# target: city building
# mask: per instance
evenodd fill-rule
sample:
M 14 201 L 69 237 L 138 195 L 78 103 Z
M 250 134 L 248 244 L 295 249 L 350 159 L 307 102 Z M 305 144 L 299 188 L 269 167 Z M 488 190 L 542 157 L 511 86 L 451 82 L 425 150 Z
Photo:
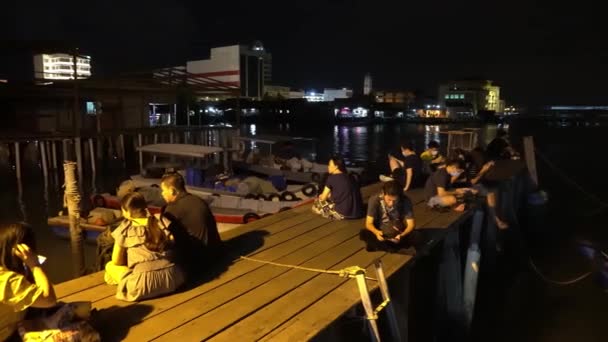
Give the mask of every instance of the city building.
M 284 99 L 288 99 L 290 98 L 290 94 L 291 92 L 289 87 L 284 86 L 272 85 L 266 84 L 264 87 L 264 98 Z
M 351 89 L 345 88 L 337 89 L 329 88 L 325 88 L 324 90 L 323 97 L 323 101 L 326 102 L 332 102 L 336 99 L 340 99 L 351 98 L 353 95 L 353 90 Z
M 318 93 L 314 91 L 309 91 L 311 92 L 307 92 L 303 97 L 304 98 L 309 102 L 323 102 L 324 100 L 324 93 Z
M 372 90 L 372 78 L 370 73 L 367 73 L 364 78 L 364 82 L 363 93 L 364 95 L 368 95 L 371 94 Z
M 53 54 L 38 54 L 33 56 L 34 68 L 34 75 L 35 79 L 52 80 L 65 80 L 74 79 L 74 56 L 72 55 L 61 53 L 57 53 Z M 89 78 L 91 75 L 91 56 L 78 55 L 76 65 L 78 78 Z
M 374 99 L 375 103 L 390 103 L 403 104 L 407 104 L 411 103 L 415 99 L 415 95 L 409 91 L 373 91 Z
M 504 102 L 501 102 L 500 95 L 500 87 L 495 85 L 489 80 L 466 80 L 464 81 L 452 81 L 439 86 L 438 95 L 439 105 L 446 110 L 448 116 L 476 116 L 483 112 L 501 113 L 504 108 Z
M 289 99 L 300 99 L 305 98 L 306 93 L 302 90 L 290 90 L 289 95 Z
M 271 54 L 267 52 L 259 41 L 255 41 L 251 46 L 243 45 L 236 45 L 212 48 L 210 52 L 210 58 L 204 60 L 188 61 L 186 65 L 186 70 L 188 74 L 195 77 L 199 77 L 206 82 L 211 84 L 215 81 L 224 85 L 231 85 L 240 87 L 242 97 L 257 99 L 261 99 L 265 93 L 264 88 L 272 79 L 272 58 Z

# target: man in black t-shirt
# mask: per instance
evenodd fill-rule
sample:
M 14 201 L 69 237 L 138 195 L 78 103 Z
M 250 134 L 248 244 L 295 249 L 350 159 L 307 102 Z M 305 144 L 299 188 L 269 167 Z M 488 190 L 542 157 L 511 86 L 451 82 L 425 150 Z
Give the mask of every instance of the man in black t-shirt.
M 367 243 L 367 251 L 379 250 L 396 251 L 401 250 L 409 254 L 415 253 L 413 249 L 405 250 L 403 247 L 414 244 L 413 237 L 413 232 L 415 224 L 412 204 L 408 197 L 403 195 L 400 185 L 394 181 L 384 183 L 381 193 L 372 196 L 369 201 L 365 225 L 365 229 L 361 231 L 360 238 Z
M 428 202 L 429 206 L 449 207 L 458 203 L 457 195 L 461 195 L 467 192 L 476 193 L 476 190 L 469 188 L 458 188 L 454 190 L 450 190 L 452 182 L 458 178 L 464 171 L 464 168 L 460 160 L 452 160 L 447 162 L 444 166 L 441 166 L 427 179 L 424 190 L 425 196 Z M 463 210 L 464 206 L 460 206 L 455 209 L 458 210 Z
M 386 177 L 381 177 L 381 180 L 395 180 L 400 184 L 404 192 L 416 188 L 422 187 L 423 183 L 422 166 L 422 162 L 420 158 L 415 152 L 411 143 L 407 142 L 402 142 L 401 147 L 401 152 L 403 159 L 390 155 L 388 156 L 389 162 L 389 166 L 391 170 L 391 179 L 387 179 Z

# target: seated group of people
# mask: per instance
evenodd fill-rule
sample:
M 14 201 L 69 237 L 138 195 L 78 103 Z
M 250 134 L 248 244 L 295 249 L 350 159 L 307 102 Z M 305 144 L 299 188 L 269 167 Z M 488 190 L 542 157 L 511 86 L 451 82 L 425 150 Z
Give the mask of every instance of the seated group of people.
M 411 255 L 416 252 L 411 248 L 406 249 L 401 247 L 412 244 L 413 229 L 415 225 L 412 204 L 396 181 L 391 181 L 383 184 L 382 190 L 377 194 L 371 197 L 368 204 L 365 227 L 360 234 L 360 238 L 366 242 L 368 251 L 379 250 L 404 251 Z M 328 175 L 322 191 L 314 203 L 312 211 L 324 217 L 337 220 L 346 219 L 356 219 L 364 216 L 364 206 L 359 185 L 347 172 L 344 161 L 341 157 L 335 156 L 330 159 L 328 166 Z
M 124 220 L 111 234 L 114 239 L 114 244 L 111 261 L 106 264 L 104 278 L 108 284 L 117 285 L 116 298 L 127 301 L 137 301 L 174 292 L 188 280 L 202 274 L 201 270 L 210 266 L 221 248 L 221 241 L 215 220 L 207 204 L 201 199 L 186 192 L 183 176 L 175 173 L 163 176 L 160 188 L 163 199 L 167 204 L 162 215 L 152 215 L 148 210 L 146 200 L 142 194 L 134 191 L 122 193 L 121 207 Z M 16 331 L 19 326 L 19 336 L 25 340 L 40 340 L 67 341 L 78 340 L 97 341 L 100 337 L 86 321 L 91 308 L 72 303 L 59 306 L 52 283 L 42 268 L 34 249 L 33 237 L 27 225 L 11 222 L 0 224 L 0 340 L 17 339 Z M 53 314 L 44 314 L 35 325 L 37 330 L 30 332 L 24 320 L 26 309 L 31 308 L 48 308 Z
M 496 139 L 489 145 L 487 152 L 478 147 L 469 153 L 460 150 L 453 159 L 446 159 L 438 153 L 439 144 L 433 141 L 428 145 L 428 149 L 418 156 L 411 144 L 405 142 L 400 145 L 403 158 L 389 155 L 389 166 L 391 170 L 391 176 L 380 176 L 384 184 L 381 192 L 369 198 L 365 228 L 360 237 L 367 242 L 368 249 L 393 250 L 398 247 L 415 244 L 412 232 L 415 225 L 411 203 L 406 192 L 416 188 L 422 188 L 428 205 L 434 208 L 452 208 L 457 211 L 465 210 L 466 203 L 477 195 L 484 196 L 489 214 L 495 221 L 499 229 L 507 229 L 509 224 L 498 216 L 497 209 L 497 181 L 487 176 L 491 170 L 495 169 L 497 160 L 515 158 L 516 154 L 508 142 L 506 134 L 499 132 Z M 355 219 L 363 216 L 363 203 L 358 183 L 347 174 L 344 162 L 340 157 L 335 156 L 330 159 L 328 167 L 329 175 L 321 193 L 313 204 L 313 211 L 327 218 L 334 219 Z M 430 174 L 424 172 L 426 164 Z

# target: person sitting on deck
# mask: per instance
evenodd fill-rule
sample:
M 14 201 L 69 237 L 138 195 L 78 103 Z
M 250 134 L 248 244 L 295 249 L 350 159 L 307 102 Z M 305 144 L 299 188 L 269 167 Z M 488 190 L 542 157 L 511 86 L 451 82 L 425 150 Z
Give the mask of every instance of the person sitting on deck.
M 430 141 L 427 146 L 427 149 L 421 153 L 420 157 L 423 162 L 423 170 L 426 174 L 430 174 L 436 170 L 439 165 L 445 162 L 445 158 L 440 154 L 439 150 L 440 146 L 437 141 Z
M 221 248 L 221 241 L 215 219 L 209 207 L 205 201 L 187 192 L 185 188 L 185 182 L 182 176 L 176 173 L 170 173 L 161 178 L 161 188 L 163 197 L 168 204 L 163 211 L 163 216 L 171 221 L 169 228 L 175 239 L 176 249 L 179 253 L 177 257 L 178 262 L 186 272 L 189 277 L 196 277 L 199 272 L 213 263 L 213 259 Z
M 450 190 L 453 180 L 457 179 L 464 171 L 463 163 L 457 159 L 449 161 L 443 165 L 438 167 L 436 171 L 427 179 L 424 190 L 426 199 L 430 207 L 450 207 L 462 202 L 463 195 L 468 192 L 477 193 L 477 190 L 469 188 L 458 188 L 454 190 Z M 455 210 L 460 211 L 465 209 L 464 202 L 455 208 Z
M 53 285 L 41 265 L 38 257 L 32 249 L 33 237 L 31 230 L 19 223 L 2 223 L 0 227 L 0 341 L 14 341 L 21 340 L 16 336 L 17 329 L 23 340 L 44 340 L 63 341 L 71 337 L 75 340 L 100 341 L 99 334 L 84 320 L 91 310 L 76 310 L 76 303 L 67 304 L 57 307 L 57 300 Z M 26 323 L 24 319 L 29 308 L 56 309 L 53 314 L 43 317 L 31 317 Z
M 159 296 L 173 292 L 184 283 L 185 277 L 178 265 L 173 262 L 172 248 L 173 238 L 168 229 L 169 222 L 163 218 L 159 219 L 149 213 L 143 196 L 136 192 L 126 194 L 121 203 L 122 214 L 125 219 L 122 224 L 111 233 L 115 241 L 111 261 L 106 264 L 104 278 L 108 284 L 117 285 L 116 298 L 127 301 L 136 301 Z
M 390 169 L 391 169 L 391 177 L 387 177 L 383 175 L 379 176 L 381 181 L 388 181 L 395 180 L 401 185 L 404 192 L 416 188 L 423 187 L 422 163 L 421 159 L 416 153 L 411 143 L 405 141 L 401 143 L 401 154 L 403 155 L 404 159 L 397 158 L 389 154 L 388 156 Z
M 371 196 L 368 205 L 365 227 L 360 233 L 360 239 L 366 242 L 366 250 L 371 251 L 382 250 L 392 252 L 402 251 L 406 254 L 416 254 L 412 247 L 405 249 L 406 246 L 415 246 L 418 239 L 414 231 L 415 223 L 412 204 L 409 198 L 403 194 L 401 186 L 395 181 L 390 181 L 383 184 L 382 191 L 378 194 Z
M 359 186 L 351 177 L 348 173 L 343 159 L 338 156 L 334 156 L 329 160 L 328 167 L 328 176 L 322 192 L 314 202 L 312 210 L 316 213 L 328 218 L 340 220 L 341 219 L 353 219 L 363 217 L 363 203 Z

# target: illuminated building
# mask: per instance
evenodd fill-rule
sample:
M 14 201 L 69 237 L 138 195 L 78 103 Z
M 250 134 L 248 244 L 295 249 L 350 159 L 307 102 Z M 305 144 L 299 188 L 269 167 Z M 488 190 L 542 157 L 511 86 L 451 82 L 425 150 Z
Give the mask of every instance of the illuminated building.
M 285 86 L 271 85 L 266 84 L 264 87 L 264 96 L 265 98 L 286 99 L 290 98 L 290 88 Z
M 74 56 L 67 54 L 58 53 L 54 54 L 38 54 L 33 56 L 35 79 L 55 80 L 65 80 L 74 79 Z M 91 75 L 91 57 L 80 55 L 77 58 L 76 68 L 77 66 L 77 78 L 89 78 Z
M 412 102 L 415 97 L 413 93 L 408 91 L 373 91 L 375 103 L 391 103 L 408 104 Z
M 199 76 L 205 79 L 206 82 L 219 81 L 227 85 L 239 86 L 241 90 L 241 96 L 251 98 L 261 99 L 265 93 L 264 89 L 266 84 L 270 82 L 272 78 L 272 58 L 271 54 L 267 52 L 259 41 L 255 41 L 251 46 L 243 45 L 235 45 L 222 47 L 212 48 L 210 52 L 210 58 L 204 60 L 188 61 L 186 65 L 186 71 L 194 77 Z
M 372 91 L 372 79 L 371 74 L 367 73 L 365 76 L 364 81 L 364 86 L 363 91 L 364 95 L 369 95 Z
M 441 107 L 445 108 L 449 116 L 477 116 L 481 111 L 498 113 L 502 111 L 504 104 L 500 98 L 500 87 L 492 84 L 492 81 L 486 80 L 469 80 L 467 81 L 452 81 L 439 86 L 438 97 Z
M 324 90 L 323 97 L 323 101 L 328 102 L 332 102 L 336 99 L 340 99 L 351 98 L 353 94 L 353 93 L 352 89 L 345 88 L 337 89 L 329 88 L 325 88 Z

